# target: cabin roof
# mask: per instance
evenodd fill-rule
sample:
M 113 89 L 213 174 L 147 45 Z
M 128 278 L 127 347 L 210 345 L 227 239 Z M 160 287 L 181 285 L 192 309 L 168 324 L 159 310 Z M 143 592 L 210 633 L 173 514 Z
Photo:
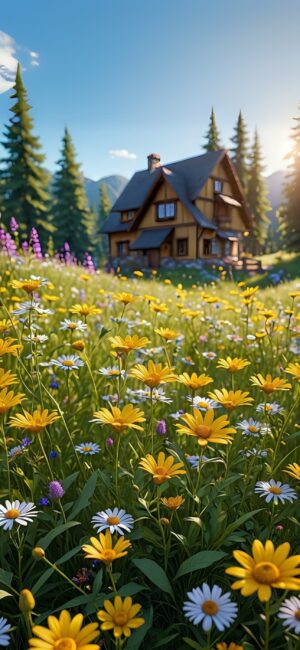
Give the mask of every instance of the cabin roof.
M 140 210 L 154 187 L 163 177 L 171 185 L 182 202 L 200 226 L 215 229 L 215 227 L 192 202 L 196 198 L 209 177 L 218 161 L 224 156 L 226 150 L 219 150 L 210 152 L 197 156 L 167 164 L 156 168 L 152 171 L 146 170 L 139 171 L 134 174 L 113 206 L 112 210 L 102 226 L 102 232 L 109 233 L 127 231 L 132 227 L 133 222 L 121 222 L 121 211 Z

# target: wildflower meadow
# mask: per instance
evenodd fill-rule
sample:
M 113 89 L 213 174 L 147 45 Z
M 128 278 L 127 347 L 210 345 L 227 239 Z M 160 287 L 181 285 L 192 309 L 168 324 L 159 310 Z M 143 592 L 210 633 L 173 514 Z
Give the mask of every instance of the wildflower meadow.
M 81 268 L 68 259 L 43 259 L 35 237 L 33 255 L 26 249 L 18 253 L 12 237 L 1 255 L 0 388 L 1 441 L 0 510 L 0 647 L 42 650 L 152 649 L 239 650 L 298 648 L 300 625 L 300 566 L 298 506 L 300 410 L 300 286 L 297 280 L 262 289 L 249 278 L 242 282 L 227 279 L 223 268 L 216 269 L 214 281 L 174 284 L 155 271 L 145 275 L 137 269 L 130 277 L 95 272 L 91 259 Z

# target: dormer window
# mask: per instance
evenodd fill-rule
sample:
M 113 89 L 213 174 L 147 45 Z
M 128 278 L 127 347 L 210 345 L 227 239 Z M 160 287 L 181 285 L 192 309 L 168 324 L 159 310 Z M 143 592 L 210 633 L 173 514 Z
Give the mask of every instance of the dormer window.
M 161 202 L 157 204 L 157 208 L 156 213 L 158 222 L 159 221 L 163 220 L 174 219 L 175 218 L 176 210 L 176 203 L 174 202 Z
M 121 213 L 121 222 L 125 222 L 130 221 L 133 219 L 134 215 L 134 211 L 132 210 L 130 211 L 125 211 Z
M 220 193 L 222 192 L 223 184 L 221 180 L 217 179 L 215 179 L 214 182 L 214 192 L 216 193 Z

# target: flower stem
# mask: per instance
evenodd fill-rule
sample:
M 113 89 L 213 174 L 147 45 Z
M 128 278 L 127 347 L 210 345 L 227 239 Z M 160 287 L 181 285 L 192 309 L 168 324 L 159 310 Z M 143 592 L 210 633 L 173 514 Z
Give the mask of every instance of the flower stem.
M 263 649 L 265 650 L 269 650 L 269 646 L 270 628 L 270 615 L 269 600 L 266 604 L 265 613 L 265 637 Z

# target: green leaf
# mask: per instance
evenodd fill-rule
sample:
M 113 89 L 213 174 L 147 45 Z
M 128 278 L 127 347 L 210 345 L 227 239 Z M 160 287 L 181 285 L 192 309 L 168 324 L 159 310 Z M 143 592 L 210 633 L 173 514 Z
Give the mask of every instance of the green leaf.
M 1 583 L 7 586 L 11 586 L 11 584 L 13 577 L 13 573 L 0 569 L 0 585 Z
M 217 539 L 216 543 L 213 545 L 218 545 L 218 546 L 235 530 L 248 520 L 255 516 L 259 511 L 260 513 L 262 509 L 256 509 L 256 510 L 246 513 L 238 518 L 233 523 L 228 525 L 221 537 Z
M 140 628 L 135 631 L 129 639 L 126 645 L 126 650 L 138 650 L 143 642 L 144 638 L 148 631 L 152 626 L 153 614 L 153 610 L 151 606 L 151 609 L 145 610 L 143 612 L 143 617 L 145 622 Z
M 79 476 L 79 472 L 76 472 L 67 477 L 62 481 L 62 485 L 65 491 L 68 489 L 77 478 Z
M 187 637 L 184 637 L 183 640 L 185 643 L 196 650 L 205 650 L 205 648 L 195 641 Z
M 176 634 L 169 635 L 164 638 L 160 640 L 152 646 L 152 648 L 156 648 L 161 647 L 164 645 L 165 645 L 177 637 L 178 637 L 179 633 L 174 633 Z
M 57 565 L 62 564 L 65 562 L 66 562 L 79 552 L 81 551 L 81 545 L 79 545 L 77 546 L 66 553 L 54 563 Z
M 46 550 L 50 543 L 58 536 L 62 534 L 67 530 L 75 526 L 80 525 L 80 522 L 74 521 L 67 522 L 69 523 L 59 525 L 52 530 L 45 536 L 40 539 L 37 543 L 36 545 Z
M 100 569 L 97 574 L 94 580 L 93 585 L 92 593 L 96 596 L 97 594 L 100 590 L 102 585 L 103 579 L 103 569 Z
M 54 571 L 54 569 L 50 568 L 44 571 L 44 572 L 39 579 L 35 583 L 32 588 L 32 592 L 35 596 L 36 595 L 38 594 L 41 588 L 47 581 L 50 577 Z
M 183 561 L 183 562 L 180 566 L 175 578 L 176 579 L 182 576 L 197 570 L 211 566 L 214 563 L 225 557 L 226 553 L 219 551 L 200 551 L 192 556 Z
M 144 586 L 142 586 L 134 582 L 131 582 L 124 585 L 118 590 L 118 594 L 122 597 L 135 595 L 136 594 L 148 588 Z
M 167 576 L 165 572 L 155 561 L 147 559 L 134 559 L 133 563 L 149 580 L 155 584 L 158 588 L 174 597 L 173 591 L 171 585 Z
M 88 507 L 90 499 L 94 493 L 96 487 L 98 475 L 98 471 L 95 471 L 90 477 L 86 483 L 83 489 L 79 498 L 76 502 L 74 507 L 67 520 L 73 520 L 83 509 Z

